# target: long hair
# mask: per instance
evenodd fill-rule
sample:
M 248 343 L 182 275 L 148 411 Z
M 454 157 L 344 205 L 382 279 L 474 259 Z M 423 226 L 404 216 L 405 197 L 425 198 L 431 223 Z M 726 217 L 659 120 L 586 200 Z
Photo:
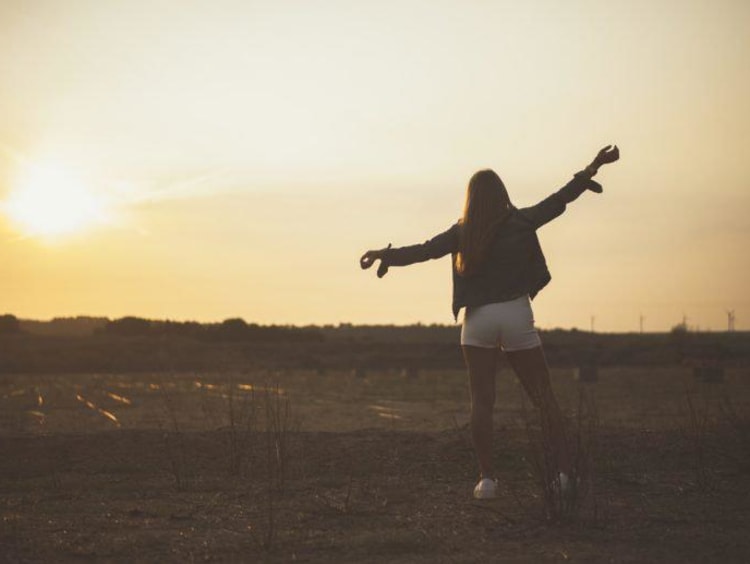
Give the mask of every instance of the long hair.
M 481 266 L 493 241 L 494 236 L 498 228 L 507 217 L 512 207 L 507 191 L 501 179 L 494 171 L 488 169 L 478 171 L 471 177 L 467 189 L 463 215 L 459 222 L 460 226 L 459 250 L 456 255 L 455 264 L 456 271 L 463 276 L 470 276 L 476 273 Z

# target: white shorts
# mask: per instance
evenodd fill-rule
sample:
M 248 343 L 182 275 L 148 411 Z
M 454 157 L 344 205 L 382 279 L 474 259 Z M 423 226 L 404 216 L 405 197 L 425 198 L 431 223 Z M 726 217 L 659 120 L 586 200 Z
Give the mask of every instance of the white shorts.
M 461 333 L 461 344 L 486 348 L 495 348 L 499 346 L 503 351 L 513 351 L 529 349 L 541 346 L 541 341 L 534 325 L 533 314 L 528 294 L 513 300 L 466 308 Z

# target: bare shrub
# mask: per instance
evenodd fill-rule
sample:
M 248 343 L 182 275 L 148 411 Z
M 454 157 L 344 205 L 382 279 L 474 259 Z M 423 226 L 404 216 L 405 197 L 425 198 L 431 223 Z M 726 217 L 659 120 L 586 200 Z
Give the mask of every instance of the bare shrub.
M 290 458 L 289 447 L 289 440 L 293 425 L 291 402 L 277 382 L 266 386 L 260 391 L 260 398 L 265 416 L 263 422 L 263 434 L 265 446 L 265 519 L 264 530 L 259 541 L 262 548 L 266 550 L 272 550 L 275 542 L 277 531 L 277 498 L 283 494 L 285 489 Z
M 573 426 L 566 422 L 566 427 L 573 427 L 565 434 L 568 439 L 571 462 L 571 469 L 566 483 L 561 483 L 561 476 L 559 470 L 558 455 L 552 441 L 553 434 L 549 428 L 549 418 L 541 416 L 540 411 L 535 409 L 532 414 L 527 407 L 526 400 L 522 395 L 522 413 L 529 442 L 529 458 L 533 475 L 542 495 L 544 514 L 549 521 L 560 523 L 571 522 L 580 517 L 586 501 L 591 498 L 592 523 L 599 524 L 603 515 L 597 498 L 593 495 L 595 471 L 594 463 L 598 449 L 599 418 L 593 394 L 582 384 L 579 388 L 578 404 Z
M 167 430 L 163 430 L 162 437 L 165 452 L 169 462 L 169 466 L 177 491 L 184 491 L 187 487 L 187 457 L 184 432 L 178 419 L 176 401 L 174 394 L 162 381 L 158 386 L 162 403 L 163 410 L 168 421 Z
M 683 431 L 691 446 L 692 454 L 692 459 L 696 483 L 699 489 L 705 491 L 711 487 L 713 474 L 709 461 L 710 458 L 707 453 L 707 438 L 710 421 L 710 410 L 709 397 L 703 393 L 703 402 L 699 403 L 690 388 L 686 385 L 685 393 L 687 408 L 687 415 Z
M 215 397 L 215 393 L 210 390 L 215 386 L 212 384 L 206 384 L 205 382 L 196 380 L 194 384 L 199 393 L 200 408 L 203 415 L 204 424 L 213 430 L 218 428 L 223 424 L 221 411 L 221 407 Z
M 725 455 L 734 460 L 737 464 L 741 472 L 745 473 L 750 472 L 750 417 L 746 414 L 738 411 L 729 396 L 724 395 L 720 404 L 720 411 L 723 420 L 728 424 L 734 435 L 736 447 L 729 452 L 725 452 Z
M 289 437 L 293 424 L 291 404 L 290 400 L 281 389 L 278 382 L 270 386 L 266 386 L 263 395 L 263 401 L 265 409 L 265 433 L 267 442 L 270 446 L 271 459 L 268 460 L 270 473 L 273 474 L 275 484 L 279 493 L 283 493 L 289 465 Z
M 254 385 L 238 384 L 232 375 L 227 386 L 227 391 L 225 395 L 229 427 L 228 443 L 229 473 L 234 476 L 241 475 L 249 475 L 250 471 L 248 464 L 250 451 L 256 425 L 258 407 L 256 399 L 256 391 Z M 243 393 L 239 393 L 241 385 Z
M 596 488 L 597 484 L 597 462 L 600 458 L 599 438 L 600 434 L 600 420 L 597 406 L 592 391 L 583 384 L 579 389 L 579 396 L 576 414 L 576 423 L 573 433 L 573 463 L 570 480 L 570 514 L 580 516 L 585 505 L 591 509 L 589 524 L 596 526 L 603 526 L 606 521 L 608 505 L 601 498 Z

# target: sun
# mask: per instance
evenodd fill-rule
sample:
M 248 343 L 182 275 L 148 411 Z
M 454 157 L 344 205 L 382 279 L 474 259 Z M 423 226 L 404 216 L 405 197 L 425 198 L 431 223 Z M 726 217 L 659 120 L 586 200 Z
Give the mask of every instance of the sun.
M 8 216 L 24 234 L 46 238 L 51 238 L 76 233 L 108 220 L 108 211 L 104 198 L 90 189 L 83 180 L 76 175 L 73 170 L 53 162 L 28 163 L 23 169 L 13 186 L 10 194 L 3 207 Z

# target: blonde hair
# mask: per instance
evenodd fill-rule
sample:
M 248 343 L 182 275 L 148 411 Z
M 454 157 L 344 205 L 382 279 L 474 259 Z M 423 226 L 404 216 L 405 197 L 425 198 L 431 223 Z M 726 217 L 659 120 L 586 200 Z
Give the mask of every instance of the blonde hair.
M 463 216 L 459 221 L 460 227 L 459 249 L 455 258 L 455 268 L 459 275 L 470 276 L 476 273 L 481 266 L 493 241 L 494 236 L 499 226 L 508 215 L 512 207 L 507 191 L 501 179 L 494 171 L 488 169 L 479 171 L 472 176 L 467 187 Z

